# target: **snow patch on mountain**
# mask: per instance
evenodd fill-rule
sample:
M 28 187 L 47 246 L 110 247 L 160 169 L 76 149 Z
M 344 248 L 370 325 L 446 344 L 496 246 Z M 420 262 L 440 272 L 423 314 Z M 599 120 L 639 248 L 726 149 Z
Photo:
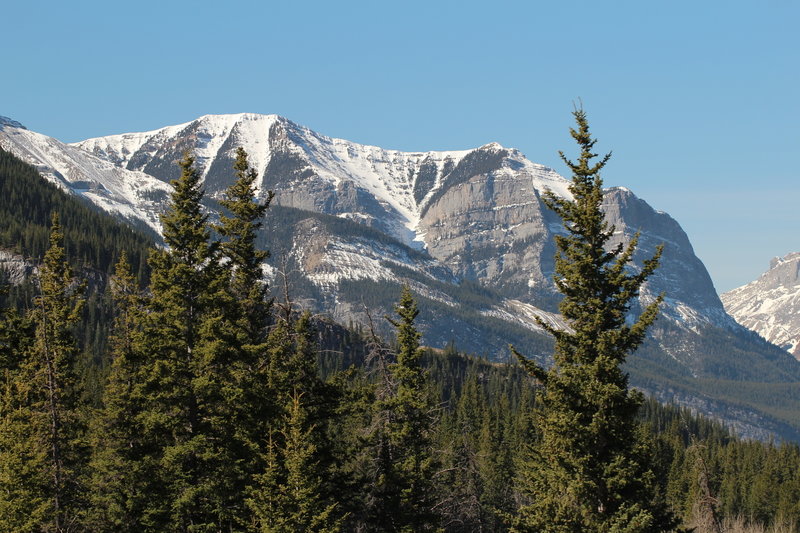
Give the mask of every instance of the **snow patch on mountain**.
M 742 325 L 754 331 L 766 339 L 793 354 L 796 358 L 800 359 L 800 293 L 800 252 L 795 252 L 780 258 L 775 258 L 771 261 L 769 270 L 751 283 L 722 294 L 721 298 L 726 310 Z
M 481 311 L 483 315 L 501 319 L 510 322 L 514 322 L 534 331 L 546 331 L 537 323 L 537 318 L 541 320 L 549 326 L 557 330 L 566 331 L 573 331 L 564 319 L 560 314 L 545 311 L 533 305 L 514 299 L 504 299 L 501 306 L 495 306 L 490 309 Z
M 231 136 L 235 136 L 235 146 L 244 148 L 247 152 L 250 165 L 262 175 L 268 162 L 269 154 L 269 146 L 268 139 L 270 128 L 275 122 L 282 119 L 276 115 L 262 115 L 250 113 L 206 115 L 192 121 L 145 132 L 127 133 L 88 139 L 72 144 L 116 165 L 141 171 L 148 160 L 146 156 L 154 157 L 160 149 L 173 143 L 184 134 L 195 137 L 192 153 L 196 159 L 195 165 L 205 179 L 215 158 L 221 155 L 234 156 L 234 150 L 224 154 L 220 151 Z

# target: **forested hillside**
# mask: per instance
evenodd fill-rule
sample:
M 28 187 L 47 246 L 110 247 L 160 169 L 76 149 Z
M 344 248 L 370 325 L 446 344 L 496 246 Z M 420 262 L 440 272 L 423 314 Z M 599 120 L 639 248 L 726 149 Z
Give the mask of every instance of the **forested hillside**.
M 395 338 L 381 340 L 370 327 L 338 325 L 308 314 L 280 287 L 266 287 L 260 267 L 265 253 L 254 246 L 254 234 L 267 206 L 255 203 L 246 155 L 241 151 L 234 170 L 238 180 L 226 193 L 224 218 L 212 229 L 201 206 L 202 192 L 191 158 L 184 159 L 170 208 L 164 219 L 166 249 L 151 249 L 147 277 L 142 261 L 149 239 L 111 221 L 43 183 L 33 169 L 0 152 L 0 188 L 15 196 L 12 202 L 0 193 L 0 217 L 4 222 L 3 245 L 41 260 L 37 277 L 5 299 L 0 324 L 0 531 L 489 531 L 524 530 L 515 519 L 531 499 L 524 489 L 530 448 L 543 436 L 537 421 L 541 385 L 519 366 L 499 364 L 459 353 L 454 344 L 444 350 L 421 349 L 415 321 L 427 312 L 408 290 L 399 295 L 391 322 Z M 800 522 L 800 449 L 796 444 L 747 442 L 736 439 L 721 425 L 651 400 L 639 408 L 637 430 L 649 448 L 655 498 L 684 521 L 711 529 L 726 518 L 740 517 L 762 525 Z M 86 284 L 90 271 L 113 272 L 110 282 Z
M 39 262 L 47 249 L 50 220 L 52 212 L 59 212 L 64 233 L 67 255 L 72 265 L 77 268 L 90 267 L 108 273 L 118 259 L 121 250 L 125 250 L 136 272 L 145 270 L 147 249 L 153 245 L 154 236 L 148 236 L 100 212 L 89 203 L 65 194 L 40 176 L 36 169 L 18 159 L 0 148 L 0 248 L 16 252 Z

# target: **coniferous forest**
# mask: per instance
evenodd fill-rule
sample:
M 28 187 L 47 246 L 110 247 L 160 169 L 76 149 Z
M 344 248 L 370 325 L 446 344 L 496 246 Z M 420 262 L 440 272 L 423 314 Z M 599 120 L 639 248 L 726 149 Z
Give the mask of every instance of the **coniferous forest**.
M 793 531 L 800 522 L 800 448 L 796 443 L 740 441 L 720 424 L 675 406 L 663 406 L 629 388 L 622 364 L 641 342 L 658 311 L 657 300 L 632 322 L 625 319 L 640 286 L 658 266 L 658 253 L 637 273 L 627 268 L 637 242 L 608 251 L 604 246 L 614 231 L 603 222 L 600 172 L 608 157 L 597 159 L 584 112 L 577 109 L 572 133 L 581 151 L 576 162 L 564 157 L 573 174 L 571 201 L 549 195 L 546 200 L 568 229 L 557 241 L 556 271 L 563 298 L 560 309 L 572 331 L 547 329 L 555 337 L 554 365 L 545 369 L 516 351 L 517 364 L 499 364 L 458 352 L 454 344 L 441 349 L 423 347 L 415 322 L 422 312 L 408 287 L 399 292 L 392 317 L 373 317 L 374 324 L 345 327 L 307 313 L 284 292 L 266 284 L 261 266 L 268 252 L 254 244 L 270 200 L 258 203 L 246 152 L 239 149 L 218 222 L 212 224 L 202 203 L 203 188 L 190 153 L 183 158 L 168 210 L 162 217 L 164 246 L 92 210 L 44 182 L 33 169 L 0 150 L 0 246 L 39 260 L 35 276 L 20 285 L 3 284 L 0 322 L 0 531 L 19 532 L 426 532 L 550 531 L 555 532 L 759 531 Z M 380 338 L 374 323 L 390 320 L 395 337 Z

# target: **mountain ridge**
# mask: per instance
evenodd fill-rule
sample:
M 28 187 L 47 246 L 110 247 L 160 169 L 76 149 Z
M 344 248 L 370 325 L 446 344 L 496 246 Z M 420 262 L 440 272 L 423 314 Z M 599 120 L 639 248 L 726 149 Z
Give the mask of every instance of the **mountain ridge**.
M 196 158 L 196 165 L 206 183 L 207 191 L 212 197 L 221 193 L 223 187 L 217 181 L 217 173 L 229 173 L 232 150 L 240 145 L 247 151 L 251 165 L 262 178 L 257 186 L 262 197 L 270 183 L 265 177 L 275 167 L 294 157 L 305 157 L 301 171 L 311 168 L 324 181 L 336 187 L 348 181 L 363 189 L 388 206 L 403 227 L 418 234 L 412 236 L 398 232 L 405 242 L 412 243 L 421 239 L 416 228 L 445 179 L 450 177 L 464 158 L 476 153 L 501 153 L 514 155 L 519 166 L 531 165 L 530 171 L 562 195 L 568 195 L 567 182 L 548 167 L 531 163 L 515 149 L 507 149 L 494 142 L 473 149 L 454 151 L 402 152 L 325 136 L 278 115 L 261 115 L 249 112 L 232 115 L 204 115 L 193 121 L 145 132 L 98 137 L 70 144 L 118 166 L 147 173 L 165 181 L 178 176 L 175 165 L 163 166 L 163 159 L 177 159 L 185 148 L 191 148 Z

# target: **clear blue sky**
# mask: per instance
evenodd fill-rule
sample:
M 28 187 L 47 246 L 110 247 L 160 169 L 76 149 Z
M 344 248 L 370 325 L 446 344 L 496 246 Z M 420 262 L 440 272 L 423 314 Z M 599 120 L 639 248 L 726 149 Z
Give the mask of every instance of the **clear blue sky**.
M 68 141 L 109 134 L 153 129 L 211 113 L 255 112 L 280 114 L 327 135 L 403 150 L 464 149 L 493 141 L 522 150 L 531 160 L 563 170 L 556 150 L 574 150 L 568 135 L 573 100 L 581 97 L 602 150 L 614 149 L 614 156 L 604 175 L 606 185 L 625 185 L 657 209 L 667 211 L 682 224 L 721 292 L 752 280 L 767 268 L 770 257 L 800 250 L 800 171 L 797 162 L 800 143 L 798 91 L 800 84 L 800 3 L 793 0 L 729 1 L 619 1 L 477 2 L 465 1 L 169 2 L 45 2 L 5 2 L 2 8 L 2 63 L 0 67 L 0 111 L 37 131 Z

